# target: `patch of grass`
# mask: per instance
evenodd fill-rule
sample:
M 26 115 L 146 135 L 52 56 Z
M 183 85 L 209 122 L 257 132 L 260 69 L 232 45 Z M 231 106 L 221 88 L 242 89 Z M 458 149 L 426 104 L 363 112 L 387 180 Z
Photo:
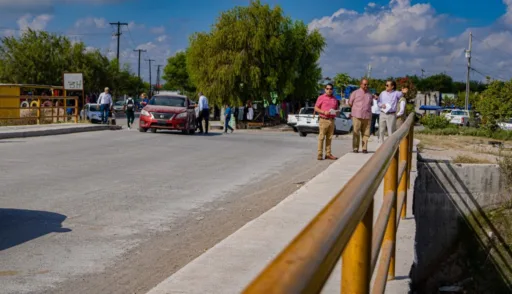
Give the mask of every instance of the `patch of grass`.
M 427 127 L 423 130 L 416 132 L 419 134 L 423 134 L 445 136 L 451 136 L 455 135 L 462 136 L 483 137 L 497 140 L 508 141 L 512 140 L 512 131 L 508 131 L 499 129 L 492 131 L 488 129 L 482 128 L 458 127 L 460 128 L 450 126 L 445 128 L 438 128 L 432 129 Z
M 457 163 L 476 164 L 491 164 L 492 162 L 486 159 L 471 157 L 473 156 L 463 155 L 458 155 L 454 160 L 453 158 L 453 163 Z

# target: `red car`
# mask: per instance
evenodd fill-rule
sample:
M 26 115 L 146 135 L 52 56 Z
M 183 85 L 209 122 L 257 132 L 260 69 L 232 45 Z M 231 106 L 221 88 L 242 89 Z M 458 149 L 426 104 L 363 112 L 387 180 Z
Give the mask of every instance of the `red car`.
M 186 96 L 175 94 L 156 94 L 150 99 L 148 104 L 142 109 L 139 120 L 139 132 L 146 132 L 149 130 L 154 133 L 159 129 L 170 130 L 180 130 L 186 134 L 194 134 L 196 129 L 196 118 L 193 104 L 191 102 Z

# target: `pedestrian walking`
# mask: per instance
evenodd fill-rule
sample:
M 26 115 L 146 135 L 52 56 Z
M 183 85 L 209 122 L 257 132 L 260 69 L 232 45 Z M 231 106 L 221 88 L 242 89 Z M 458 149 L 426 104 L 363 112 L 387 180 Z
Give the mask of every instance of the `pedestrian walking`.
M 371 108 L 374 100 L 372 95 L 368 89 L 368 80 L 362 79 L 360 84 L 360 88 L 351 93 L 348 103 L 351 108 L 351 114 L 353 126 L 353 152 L 358 154 L 361 138 L 362 136 L 362 153 L 367 153 L 368 143 L 370 135 L 370 124 L 372 116 Z
M 406 105 L 407 101 L 405 97 L 408 91 L 408 87 L 407 89 L 406 87 L 402 89 L 403 96 L 399 99 L 397 107 L 397 120 L 396 129 L 400 128 L 403 124 L 407 118 L 408 113 L 407 115 Z
M 199 119 L 199 123 L 200 133 L 203 133 L 203 126 L 202 122 L 204 119 L 205 123 L 204 128 L 204 133 L 208 135 L 209 123 L 209 114 L 210 116 L 209 109 L 208 100 L 206 96 L 201 92 L 199 94 L 199 102 L 198 100 L 200 116 Z
M 398 100 L 403 96 L 403 92 L 396 91 L 396 82 L 389 79 L 386 83 L 386 89 L 379 96 L 378 101 L 378 105 L 381 110 L 379 121 L 379 142 L 383 142 L 386 129 L 388 132 L 388 136 L 391 136 L 396 129 L 396 115 Z
M 380 108 L 378 105 L 378 97 L 380 96 L 374 95 L 373 96 L 374 100 L 373 98 L 372 113 L 372 118 L 370 130 L 371 135 L 375 136 L 379 136 L 376 133 L 376 124 L 379 123 L 380 109 Z
M 225 105 L 225 124 L 224 133 L 227 133 L 228 128 L 232 134 L 234 130 L 229 124 L 229 123 L 231 119 L 232 112 L 232 108 L 228 105 Z
M 112 107 L 113 102 L 111 94 L 109 92 L 109 88 L 105 86 L 104 92 L 100 94 L 98 100 L 98 104 L 100 105 L 100 109 L 102 122 L 103 124 L 107 124 L 108 122 L 109 112 Z
M 318 97 L 314 107 L 314 111 L 319 114 L 319 130 L 317 154 L 317 160 L 323 160 L 324 142 L 325 140 L 325 159 L 335 160 L 338 158 L 332 155 L 332 149 L 331 145 L 335 127 L 334 121 L 337 114 L 339 114 L 338 103 L 337 99 L 333 96 L 333 85 L 329 83 L 325 87 L 325 94 Z
M 131 97 L 129 97 L 125 102 L 123 107 L 126 114 L 127 122 L 128 129 L 131 129 L 131 126 L 134 122 L 135 116 L 135 102 L 133 98 Z

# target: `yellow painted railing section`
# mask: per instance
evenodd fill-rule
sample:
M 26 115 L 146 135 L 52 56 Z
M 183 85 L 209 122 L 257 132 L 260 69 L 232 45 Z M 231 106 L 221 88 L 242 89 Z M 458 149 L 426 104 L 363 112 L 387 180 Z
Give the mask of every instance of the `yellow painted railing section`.
M 366 163 L 303 230 L 260 274 L 243 292 L 247 294 L 295 293 L 320 293 L 336 264 L 341 258 L 342 262 L 341 293 L 348 294 L 384 293 L 387 281 L 395 278 L 396 231 L 400 221 L 397 214 L 403 219 L 406 217 L 407 191 L 410 184 L 410 174 L 412 157 L 414 114 L 410 114 L 404 124 L 384 142 L 372 157 Z M 383 202 L 374 225 L 373 223 L 374 197 L 383 179 L 384 181 Z M 377 270 L 373 285 L 370 285 L 375 268 Z

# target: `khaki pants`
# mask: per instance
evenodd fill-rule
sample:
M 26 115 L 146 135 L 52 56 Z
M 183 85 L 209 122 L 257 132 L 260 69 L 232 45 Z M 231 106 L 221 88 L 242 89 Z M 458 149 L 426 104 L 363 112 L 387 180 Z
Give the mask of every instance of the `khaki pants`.
M 331 146 L 332 140 L 334 133 L 334 120 L 331 120 L 319 118 L 319 127 L 318 146 L 318 150 L 317 157 L 322 159 L 323 155 L 323 149 L 324 137 L 325 139 L 325 154 L 328 155 L 332 155 L 331 150 Z
M 362 150 L 367 150 L 368 142 L 370 135 L 370 119 L 363 119 L 352 117 L 353 127 L 353 150 L 359 150 L 360 140 L 361 135 L 362 137 Z
M 400 128 L 405 122 L 406 118 L 405 119 L 405 115 L 401 115 L 403 116 L 397 117 L 396 122 L 396 129 Z
M 379 138 L 380 142 L 384 142 L 384 138 L 386 130 L 388 131 L 388 136 L 392 135 L 396 129 L 396 114 L 394 113 L 387 114 L 383 112 L 381 112 L 379 120 Z

